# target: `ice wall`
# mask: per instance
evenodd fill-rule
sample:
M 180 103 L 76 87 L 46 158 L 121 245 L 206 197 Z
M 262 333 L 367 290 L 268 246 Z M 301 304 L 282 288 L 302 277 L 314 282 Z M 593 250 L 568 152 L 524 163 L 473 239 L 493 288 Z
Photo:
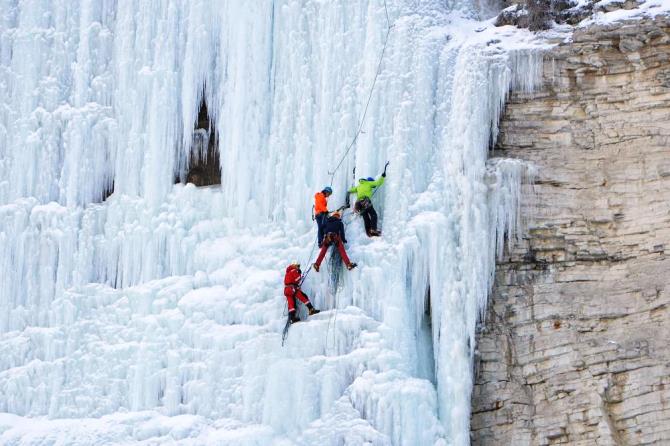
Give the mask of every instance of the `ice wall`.
M 387 12 L 382 1 L 105 1 L 57 2 L 1 0 L 0 7 L 0 386 L 0 411 L 24 417 L 42 417 L 44 435 L 67 439 L 68 428 L 56 419 L 93 417 L 85 434 L 104 441 L 233 441 L 237 444 L 264 444 L 289 438 L 304 444 L 467 444 L 475 326 L 492 282 L 496 250 L 519 221 L 518 206 L 525 165 L 511 161 L 487 163 L 489 145 L 509 87 L 532 89 L 538 84 L 540 59 L 533 50 L 507 51 L 476 31 L 475 8 L 467 2 L 387 1 L 393 28 L 360 138 L 333 177 L 333 204 L 342 203 L 355 166 L 358 177 L 378 174 L 387 159 L 391 161 L 387 183 L 375 197 L 385 235 L 380 241 L 365 238 L 358 219 L 346 214 L 350 255 L 360 266 L 350 273 L 331 266 L 309 276 L 305 287 L 320 308 L 332 310 L 293 327 L 286 347 L 279 347 L 285 305 L 281 292 L 281 271 L 291 259 L 309 263 L 314 233 L 310 215 L 312 194 L 326 184 L 358 127 L 387 31 Z M 172 183 L 187 163 L 194 122 L 203 96 L 219 131 L 222 187 L 199 190 Z M 31 437 L 9 414 L 0 424 L 0 438 L 30 445 Z M 132 424 L 129 431 L 112 426 Z M 115 194 L 100 203 L 112 187 Z

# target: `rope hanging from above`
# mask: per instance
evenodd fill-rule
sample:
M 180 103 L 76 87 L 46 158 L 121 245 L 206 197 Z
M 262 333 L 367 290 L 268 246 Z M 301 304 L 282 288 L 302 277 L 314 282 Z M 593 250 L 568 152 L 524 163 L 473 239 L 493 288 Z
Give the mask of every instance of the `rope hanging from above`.
M 393 26 L 390 22 L 386 0 L 384 0 L 384 6 L 387 23 L 387 31 L 376 71 L 363 113 L 360 119 L 358 128 L 352 140 L 346 148 L 338 163 L 332 172 L 329 170 L 330 178 L 330 186 L 332 187 L 335 175 L 350 151 L 355 144 L 362 130 L 367 113 L 375 87 L 378 77 L 380 73 L 382 64 L 389 39 L 390 33 Z

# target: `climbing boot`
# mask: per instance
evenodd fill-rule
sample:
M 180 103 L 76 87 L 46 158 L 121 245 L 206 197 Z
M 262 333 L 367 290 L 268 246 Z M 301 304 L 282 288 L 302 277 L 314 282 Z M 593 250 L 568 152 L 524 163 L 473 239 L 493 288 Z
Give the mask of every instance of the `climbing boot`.
M 377 237 L 381 236 L 381 231 L 377 230 L 371 230 L 370 232 L 372 237 L 378 236 Z
M 357 265 L 356 263 L 350 263 L 347 265 L 347 269 L 350 270 L 351 270 L 358 266 Z
M 296 311 L 293 311 L 289 313 L 289 322 L 292 324 L 298 322 L 300 322 L 300 320 L 297 316 Z
M 310 302 L 308 305 L 307 303 L 308 312 L 309 316 L 311 316 L 319 313 L 321 311 L 319 310 L 314 308 L 312 304 Z
M 313 268 L 316 272 L 320 272 L 319 271 L 320 266 L 316 263 L 313 264 Z

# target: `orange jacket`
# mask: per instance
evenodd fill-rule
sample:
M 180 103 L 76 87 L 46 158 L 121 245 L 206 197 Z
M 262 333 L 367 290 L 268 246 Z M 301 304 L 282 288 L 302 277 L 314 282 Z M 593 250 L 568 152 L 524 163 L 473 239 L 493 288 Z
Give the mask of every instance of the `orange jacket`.
M 317 215 L 324 212 L 328 212 L 327 205 L 327 199 L 325 195 L 321 192 L 319 192 L 315 194 L 315 204 L 314 211 L 315 215 Z

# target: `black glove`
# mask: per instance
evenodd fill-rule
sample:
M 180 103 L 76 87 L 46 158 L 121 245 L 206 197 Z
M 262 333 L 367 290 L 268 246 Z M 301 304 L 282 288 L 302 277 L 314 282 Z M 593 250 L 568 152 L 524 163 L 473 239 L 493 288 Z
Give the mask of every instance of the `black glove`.
M 381 176 L 384 177 L 386 176 L 386 172 L 384 171 Z

